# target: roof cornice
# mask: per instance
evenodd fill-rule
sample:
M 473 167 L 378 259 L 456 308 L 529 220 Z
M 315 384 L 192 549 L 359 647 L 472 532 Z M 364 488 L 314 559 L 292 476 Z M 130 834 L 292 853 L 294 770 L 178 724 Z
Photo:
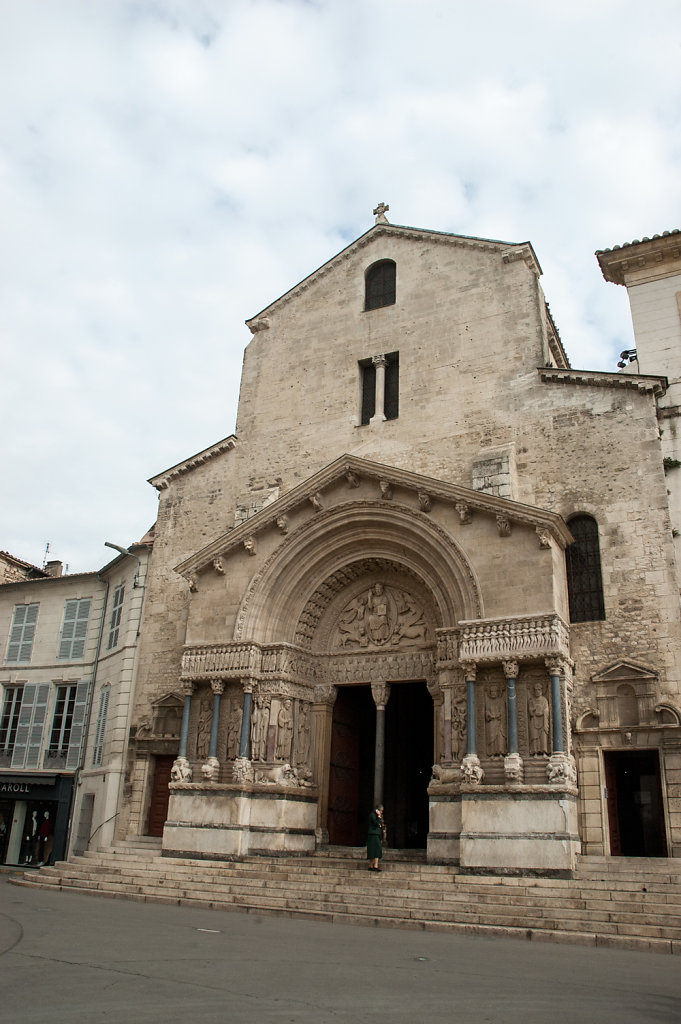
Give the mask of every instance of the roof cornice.
M 572 541 L 572 535 L 561 516 L 552 512 L 405 470 L 376 463 L 346 454 L 295 487 L 242 524 L 230 530 L 176 566 L 175 571 L 191 581 L 199 572 L 230 551 L 245 544 L 263 530 L 277 526 L 277 522 L 302 504 L 317 503 L 326 489 L 343 477 L 375 480 L 382 490 L 385 485 L 414 491 L 428 506 L 433 498 L 453 505 L 460 503 L 466 507 L 468 513 L 478 512 L 547 531 L 560 546 L 564 547 Z
M 555 368 L 538 368 L 542 383 L 556 383 L 583 386 L 627 389 L 660 397 L 665 394 L 668 384 L 667 378 L 662 376 L 602 372 Z
M 492 239 L 481 238 L 387 223 L 378 223 L 293 287 L 245 322 L 253 334 L 269 327 L 267 317 L 275 308 L 287 303 L 301 295 L 311 286 L 357 252 L 380 237 L 397 237 L 501 254 L 505 264 L 521 260 L 539 277 L 543 272 L 530 242 L 515 243 Z
M 681 273 L 681 229 L 674 229 L 652 236 L 615 246 L 611 249 L 599 250 L 595 253 L 605 280 L 618 284 L 625 285 L 629 277 L 635 273 L 637 278 L 641 277 L 652 280 L 670 275 L 670 271 Z
M 148 482 L 158 490 L 166 489 L 171 481 L 235 447 L 237 440 L 236 435 L 231 435 L 176 465 L 149 479 Z

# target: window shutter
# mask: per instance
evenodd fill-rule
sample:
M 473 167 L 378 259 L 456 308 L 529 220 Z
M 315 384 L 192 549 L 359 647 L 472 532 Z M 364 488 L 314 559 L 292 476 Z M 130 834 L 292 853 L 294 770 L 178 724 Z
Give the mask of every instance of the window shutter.
M 10 639 L 7 652 L 7 662 L 29 662 L 35 633 L 38 614 L 39 603 L 27 605 L 19 605 L 15 607 L 13 624 L 10 633 Z
M 58 658 L 70 660 L 83 658 L 91 604 L 91 598 L 77 600 L 70 600 L 66 602 L 61 638 L 58 654 Z
M 69 744 L 65 768 L 74 770 L 78 767 L 83 736 L 89 686 L 87 680 L 78 683 Z
M 33 709 L 37 688 L 36 684 L 28 683 L 23 688 L 21 708 L 11 763 L 11 768 L 23 768 L 25 763 L 32 718 Z
M 108 685 L 101 690 L 96 730 L 92 759 L 92 765 L 96 767 L 102 764 L 103 745 L 110 692 L 110 686 Z
M 43 743 L 43 736 L 50 691 L 50 683 L 45 683 L 37 686 L 29 735 L 25 768 L 36 768 L 40 766 L 40 759 Z

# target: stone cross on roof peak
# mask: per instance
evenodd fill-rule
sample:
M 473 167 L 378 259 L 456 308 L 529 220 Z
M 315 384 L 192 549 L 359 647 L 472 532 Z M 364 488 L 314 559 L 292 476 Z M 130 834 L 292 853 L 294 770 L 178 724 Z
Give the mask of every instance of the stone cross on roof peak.
M 375 224 L 384 223 L 389 223 L 386 214 L 390 207 L 381 201 L 373 211 L 376 218 Z

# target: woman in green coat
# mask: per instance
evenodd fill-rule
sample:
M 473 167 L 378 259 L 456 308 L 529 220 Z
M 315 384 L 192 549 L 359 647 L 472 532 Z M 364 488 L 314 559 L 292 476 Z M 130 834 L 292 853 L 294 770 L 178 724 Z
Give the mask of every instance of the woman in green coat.
M 379 861 L 382 857 L 382 844 L 385 834 L 385 828 L 383 816 L 383 806 L 379 805 L 370 815 L 369 820 L 367 843 L 367 859 L 370 861 L 369 866 L 369 871 L 381 871 L 379 865 Z

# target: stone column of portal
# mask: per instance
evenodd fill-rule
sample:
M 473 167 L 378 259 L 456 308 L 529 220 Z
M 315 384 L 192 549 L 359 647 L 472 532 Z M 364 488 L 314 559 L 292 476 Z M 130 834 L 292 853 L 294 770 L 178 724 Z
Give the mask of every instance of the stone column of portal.
M 385 413 L 384 409 L 385 403 L 385 371 L 387 364 L 387 358 L 382 354 L 372 357 L 372 362 L 376 369 L 375 396 L 375 411 L 371 421 L 372 422 L 376 420 L 381 421 L 385 421 Z
M 315 842 L 317 847 L 328 845 L 329 841 L 328 824 L 328 806 L 333 710 L 337 695 L 337 687 L 332 685 L 318 685 L 314 687 L 311 709 L 312 717 L 311 760 L 313 776 L 319 791 Z
M 565 688 L 565 676 L 569 668 L 564 659 L 556 656 L 544 659 L 550 677 L 551 689 L 552 736 L 552 753 L 547 765 L 547 775 L 549 783 L 559 786 L 575 786 L 577 781 L 576 771 L 574 760 L 565 749 L 563 730 L 563 700 Z
M 474 662 L 465 662 L 461 665 L 466 683 L 467 710 L 466 727 L 466 738 L 467 742 L 466 753 L 463 759 L 461 767 L 463 781 L 471 785 L 478 785 L 484 780 L 484 775 L 477 752 L 476 686 L 476 677 L 477 667 Z
M 384 771 L 385 741 L 385 710 L 390 694 L 390 686 L 386 684 L 371 684 L 372 695 L 376 706 L 375 766 L 374 779 L 374 807 L 382 805 L 383 799 Z
M 518 661 L 508 660 L 503 662 L 503 668 L 506 679 L 507 697 L 508 741 L 507 755 L 504 759 L 504 773 L 507 780 L 512 783 L 520 783 L 523 779 L 523 763 L 518 750 L 518 727 L 516 689 L 516 683 L 518 675 Z
M 209 752 L 206 762 L 202 767 L 202 773 L 206 781 L 216 781 L 216 777 L 219 772 L 220 764 L 217 756 L 221 695 L 223 694 L 225 685 L 223 681 L 211 681 L 211 687 L 213 694 L 213 705 L 211 729 Z
M 234 782 L 244 782 L 249 783 L 253 781 L 254 775 L 252 764 L 250 760 L 250 734 L 251 718 L 252 696 L 255 684 L 253 680 L 245 677 L 242 681 L 244 697 L 239 750 L 239 756 L 235 759 L 232 774 Z
M 171 780 L 177 782 L 191 782 L 193 773 L 187 757 L 188 737 L 191 712 L 191 701 L 195 686 L 192 681 L 182 681 L 182 691 L 184 695 L 184 703 L 178 753 L 171 770 Z

